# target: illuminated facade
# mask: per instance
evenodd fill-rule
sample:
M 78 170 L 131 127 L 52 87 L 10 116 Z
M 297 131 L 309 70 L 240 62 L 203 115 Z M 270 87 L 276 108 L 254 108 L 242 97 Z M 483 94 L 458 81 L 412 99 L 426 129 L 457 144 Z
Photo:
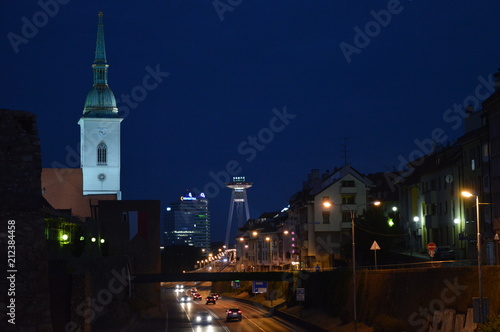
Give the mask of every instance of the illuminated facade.
M 210 216 L 208 200 L 203 193 L 194 197 L 191 191 L 183 196 L 177 201 L 172 202 L 166 209 L 164 216 L 165 234 L 165 245 L 187 245 L 201 248 L 204 252 L 208 253 L 210 249 Z
M 87 96 L 82 116 L 78 123 L 81 129 L 81 165 L 83 176 L 83 195 L 116 194 L 117 199 L 121 199 L 120 182 L 120 124 L 123 119 L 119 116 L 115 98 L 108 85 L 107 77 L 109 64 L 107 65 L 104 38 L 102 13 L 99 13 L 99 18 L 95 58 L 93 67 L 93 86 Z

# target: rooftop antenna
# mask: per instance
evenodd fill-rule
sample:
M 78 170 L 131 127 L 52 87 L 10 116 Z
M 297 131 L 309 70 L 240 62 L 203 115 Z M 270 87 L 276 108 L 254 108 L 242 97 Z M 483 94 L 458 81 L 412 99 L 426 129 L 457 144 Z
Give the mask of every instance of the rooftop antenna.
M 344 137 L 342 138 L 343 142 L 343 147 L 342 151 L 344 158 L 344 166 L 348 165 L 349 164 L 348 159 L 348 152 L 351 150 L 348 150 L 347 145 L 348 145 L 348 141 L 349 137 Z

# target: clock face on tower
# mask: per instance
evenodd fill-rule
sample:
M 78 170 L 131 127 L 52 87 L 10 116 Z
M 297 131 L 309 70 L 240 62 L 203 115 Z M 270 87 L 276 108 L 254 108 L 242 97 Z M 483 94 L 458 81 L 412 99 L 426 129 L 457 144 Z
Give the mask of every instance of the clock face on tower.
M 97 133 L 100 138 L 102 138 L 106 137 L 107 133 L 107 129 L 102 127 L 100 127 L 97 129 Z

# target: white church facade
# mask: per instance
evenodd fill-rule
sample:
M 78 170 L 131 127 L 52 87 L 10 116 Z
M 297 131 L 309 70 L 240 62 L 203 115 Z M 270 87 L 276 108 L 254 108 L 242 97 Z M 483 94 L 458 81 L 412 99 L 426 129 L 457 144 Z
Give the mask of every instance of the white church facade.
M 92 213 L 91 206 L 96 204 L 100 200 L 121 200 L 122 196 L 120 186 L 121 152 L 121 121 L 124 119 L 119 116 L 115 98 L 107 83 L 108 66 L 106 58 L 103 23 L 103 15 L 100 11 L 99 16 L 95 58 L 92 68 L 93 72 L 93 85 L 86 98 L 82 116 L 78 122 L 80 129 L 80 169 L 70 168 L 42 168 L 42 191 L 45 199 L 56 209 L 71 209 L 73 213 L 82 217 L 90 217 Z

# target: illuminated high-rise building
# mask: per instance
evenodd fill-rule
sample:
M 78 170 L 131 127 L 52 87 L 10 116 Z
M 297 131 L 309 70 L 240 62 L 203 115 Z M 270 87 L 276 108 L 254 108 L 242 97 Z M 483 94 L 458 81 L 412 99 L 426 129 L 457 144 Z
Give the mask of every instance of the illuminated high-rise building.
M 172 203 L 166 208 L 164 216 L 165 234 L 165 246 L 172 245 L 187 245 L 201 248 L 204 252 L 208 253 L 210 249 L 210 214 L 208 200 L 202 192 L 196 197 L 190 191 Z

